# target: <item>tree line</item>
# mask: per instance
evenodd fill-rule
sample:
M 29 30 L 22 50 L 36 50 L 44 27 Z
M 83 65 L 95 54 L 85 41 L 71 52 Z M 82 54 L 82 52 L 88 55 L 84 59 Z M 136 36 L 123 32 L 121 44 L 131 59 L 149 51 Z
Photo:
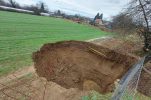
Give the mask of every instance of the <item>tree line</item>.
M 123 30 L 124 35 L 125 34 L 128 34 L 134 32 L 140 33 L 139 34 L 142 38 L 143 36 L 144 42 L 144 50 L 147 51 L 151 50 L 151 0 L 131 0 L 131 1 L 128 5 L 126 9 L 121 13 L 113 17 L 112 24 L 113 31 L 114 30 Z
M 18 5 L 20 4 L 13 0 L 8 0 L 8 2 L 4 1 L 5 0 L 0 0 L 0 6 L 2 6 L 14 8 L 26 10 L 33 11 L 35 15 L 41 15 L 41 13 L 48 13 L 49 14 L 50 12 L 50 10 L 49 10 L 47 5 L 43 2 L 38 2 L 37 4 L 33 5 L 23 5 L 25 6 Z M 90 18 L 82 16 L 78 14 L 72 15 L 68 15 L 65 13 L 59 10 L 57 10 L 53 12 L 54 13 L 49 15 L 50 16 L 59 17 L 65 18 L 71 20 L 75 18 L 77 18 L 81 21 L 88 20 L 90 20 Z M 9 11 L 11 11 L 10 9 Z
M 8 0 L 8 2 L 4 1 L 5 0 L 0 0 L 0 6 L 10 7 L 20 9 L 33 11 L 35 13 L 33 14 L 40 15 L 40 13 L 48 13 L 49 12 L 48 8 L 46 4 L 42 2 L 39 2 L 35 5 L 28 5 L 24 6 L 18 5 L 20 4 L 13 0 Z

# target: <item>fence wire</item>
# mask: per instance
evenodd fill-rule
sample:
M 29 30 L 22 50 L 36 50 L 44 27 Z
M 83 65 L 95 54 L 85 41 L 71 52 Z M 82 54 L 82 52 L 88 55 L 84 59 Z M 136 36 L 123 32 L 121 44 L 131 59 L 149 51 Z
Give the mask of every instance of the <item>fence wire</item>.
M 142 100 L 135 94 L 139 92 L 137 90 L 138 88 L 138 84 L 140 80 L 141 73 L 143 69 L 143 67 L 145 60 L 146 57 L 143 58 L 130 69 L 121 80 L 118 85 L 112 97 L 112 100 Z M 145 97 L 144 100 L 146 100 Z M 147 100 L 149 100 L 148 98 Z

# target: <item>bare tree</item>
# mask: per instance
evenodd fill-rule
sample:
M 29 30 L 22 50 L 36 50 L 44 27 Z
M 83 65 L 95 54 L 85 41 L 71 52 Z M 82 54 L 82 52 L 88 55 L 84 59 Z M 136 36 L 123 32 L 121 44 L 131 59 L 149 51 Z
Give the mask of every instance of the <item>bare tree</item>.
M 127 12 L 132 16 L 134 21 L 137 23 L 142 24 L 142 25 L 144 28 L 143 32 L 142 30 L 142 34 L 144 37 L 144 46 L 145 50 L 150 49 L 151 49 L 151 33 L 150 29 L 151 23 L 151 0 L 132 0 L 129 5 L 128 10 Z
M 113 30 L 116 31 L 116 32 L 124 35 L 125 34 L 129 34 L 135 31 L 136 31 L 136 25 L 134 21 L 133 23 L 133 20 L 130 15 L 129 17 L 128 15 L 124 13 L 121 13 L 113 17 L 111 25 Z
M 11 6 L 11 7 L 16 8 L 20 8 L 19 4 L 13 0 L 9 0 L 9 2 Z
M 3 6 L 11 7 L 11 5 L 5 1 L 4 0 L 0 0 L 0 5 Z
M 41 15 L 42 12 L 47 13 L 49 11 L 47 10 L 46 9 L 46 5 L 42 2 L 37 3 L 36 5 L 24 6 L 24 9 L 34 11 L 34 14 L 37 15 Z
M 0 0 L 0 5 L 4 6 L 5 4 L 6 3 L 2 0 Z
M 29 8 L 33 11 L 34 11 L 35 16 L 36 15 L 40 15 L 41 11 L 38 6 L 33 5 Z

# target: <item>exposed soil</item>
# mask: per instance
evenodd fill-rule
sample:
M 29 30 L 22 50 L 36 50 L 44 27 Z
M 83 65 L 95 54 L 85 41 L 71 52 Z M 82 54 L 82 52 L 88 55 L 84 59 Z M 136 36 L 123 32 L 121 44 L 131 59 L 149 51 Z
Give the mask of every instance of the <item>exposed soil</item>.
M 147 96 L 151 97 L 151 74 L 148 73 L 143 70 L 141 75 L 140 78 L 138 87 L 138 91 L 142 93 Z M 150 62 L 146 64 L 145 67 L 147 70 L 151 72 L 151 62 Z
M 74 88 L 66 89 L 53 82 L 49 81 L 51 82 L 46 81 L 46 79 L 41 78 L 37 77 L 35 73 L 32 73 L 32 76 L 28 77 L 26 76 L 18 78 L 15 79 L 9 82 L 5 82 L 0 83 L 0 100 L 81 100 L 82 97 L 86 95 L 89 95 L 90 92 L 88 91 L 81 91 L 77 89 Z M 24 73 L 26 73 L 25 71 Z
M 89 91 L 81 91 L 77 89 L 78 88 L 82 90 L 94 90 L 98 91 L 102 93 L 108 92 L 112 90 L 113 84 L 107 85 L 113 82 L 116 78 L 120 78 L 128 69 L 135 61 L 131 60 L 131 58 L 137 59 L 137 57 L 130 56 L 141 47 L 130 42 L 126 43 L 126 42 L 121 40 L 110 38 L 112 39 L 107 39 L 90 41 L 98 45 L 96 45 L 89 43 L 72 41 L 63 42 L 52 44 L 47 44 L 44 46 L 42 48 L 34 57 L 38 56 L 39 60 L 35 60 L 43 62 L 44 65 L 41 65 L 42 69 L 38 68 L 41 66 L 35 67 L 40 70 L 41 70 L 40 74 L 44 75 L 43 71 L 48 72 L 42 68 L 45 65 L 46 69 L 50 64 L 55 65 L 49 67 L 54 70 L 55 72 L 57 68 L 58 74 L 54 72 L 50 73 L 55 75 L 49 80 L 53 80 L 48 82 L 44 79 L 38 77 L 34 70 L 33 66 L 27 68 L 21 69 L 6 76 L 0 78 L 0 100 L 23 100 L 21 99 L 30 100 L 28 99 L 36 100 L 81 100 L 82 97 L 89 94 Z M 149 74 L 143 71 L 140 80 L 138 90 L 142 93 L 148 96 L 151 96 L 151 78 Z M 151 67 L 150 63 L 146 64 L 146 68 L 151 72 Z M 90 47 L 100 52 L 101 54 L 90 51 Z M 147 99 L 142 96 L 142 100 L 150 100 L 149 98 Z M 77 79 L 77 76 L 81 78 L 79 83 Z M 63 68 L 71 68 L 71 70 L 65 71 L 67 70 Z M 65 75 L 69 75 L 69 77 L 65 78 L 63 76 Z M 124 61 L 128 61 L 129 64 L 125 64 Z M 30 73 L 32 73 L 32 77 L 28 77 Z M 70 82 L 73 84 L 68 84 L 64 81 Z M 56 57 L 60 63 L 57 64 Z M 46 65 L 45 62 L 44 60 L 49 61 Z M 53 55 L 48 57 L 46 54 Z M 73 66 L 67 64 L 71 64 L 74 63 Z M 56 75 L 57 78 L 52 78 Z M 59 65 L 63 65 L 60 68 Z M 76 74 L 72 74 L 73 71 Z M 76 87 L 77 88 L 72 88 L 69 87 Z M 102 99 L 103 100 L 109 100 L 107 99 Z M 122 58 L 123 60 L 118 60 Z M 77 65 L 75 63 L 78 61 Z M 48 80 L 50 78 L 47 76 Z M 73 79 L 73 80 L 68 79 L 70 78 Z M 70 88 L 70 89 L 64 89 L 66 88 Z M 42 58 L 45 58 L 43 61 Z M 74 59 L 74 57 L 78 57 Z M 55 61 L 55 63 L 51 62 Z M 78 48 L 75 50 L 73 49 Z M 39 54 L 41 57 L 40 59 Z M 87 74 L 92 73 L 89 75 Z M 47 56 L 48 60 L 46 58 Z M 84 62 L 84 64 L 81 63 Z M 61 73 L 60 70 L 58 70 L 61 69 Z
M 8 74 L 8 75 L 0 77 L 0 83 L 7 83 L 12 81 L 16 79 L 17 78 L 23 77 L 31 73 L 35 72 L 34 67 L 32 66 L 27 66 L 29 67 L 22 68 L 14 72 Z
M 117 52 L 128 53 L 132 55 L 137 55 L 135 54 L 139 51 L 140 51 L 144 50 L 142 49 L 143 47 L 142 43 L 138 42 L 140 43 L 136 43 L 131 41 L 118 39 L 116 38 L 108 38 L 110 39 L 106 39 L 99 41 L 101 40 L 95 40 L 91 42 L 94 43 L 98 45 L 100 45 L 104 47 L 108 48 L 112 50 L 115 50 Z
M 142 56 L 142 54 L 138 52 L 142 51 L 143 45 L 140 43 L 136 43 L 128 41 L 124 41 L 119 39 L 113 38 L 109 39 L 106 39 L 102 41 L 98 40 L 93 41 L 93 43 L 100 45 L 104 47 L 106 47 L 110 49 L 116 50 L 116 52 L 120 52 L 127 53 L 132 54 L 130 55 Z M 151 75 L 146 72 L 143 69 L 142 71 L 139 82 L 138 87 L 138 91 L 147 96 L 151 97 Z M 148 63 L 144 66 L 147 70 L 151 72 L 151 62 Z
M 91 81 L 97 85 L 100 88 L 96 90 L 100 92 L 101 93 L 105 93 L 109 92 L 113 90 L 113 84 L 115 80 L 122 77 L 125 72 L 138 60 L 137 58 L 126 53 L 121 53 L 114 50 L 109 49 L 103 46 L 100 46 L 92 43 L 77 41 L 62 41 L 64 42 L 50 43 L 46 44 L 38 51 L 34 53 L 33 54 L 33 59 L 35 67 L 37 74 L 41 77 L 45 77 L 48 81 L 52 81 L 68 89 L 71 88 L 77 88 L 83 90 L 84 86 L 85 87 L 84 83 L 88 82 L 86 81 Z

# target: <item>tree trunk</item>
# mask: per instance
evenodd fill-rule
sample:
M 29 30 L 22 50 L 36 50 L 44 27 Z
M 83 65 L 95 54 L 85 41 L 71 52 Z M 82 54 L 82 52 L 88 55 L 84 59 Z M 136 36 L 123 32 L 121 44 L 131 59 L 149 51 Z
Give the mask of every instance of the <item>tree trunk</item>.
M 143 34 L 144 34 L 144 50 L 147 51 L 151 50 L 151 34 L 150 36 L 151 33 L 149 31 L 149 24 L 145 10 L 143 5 L 141 1 L 142 0 L 139 0 L 139 3 L 142 9 L 144 17 L 146 24 L 146 28 Z

